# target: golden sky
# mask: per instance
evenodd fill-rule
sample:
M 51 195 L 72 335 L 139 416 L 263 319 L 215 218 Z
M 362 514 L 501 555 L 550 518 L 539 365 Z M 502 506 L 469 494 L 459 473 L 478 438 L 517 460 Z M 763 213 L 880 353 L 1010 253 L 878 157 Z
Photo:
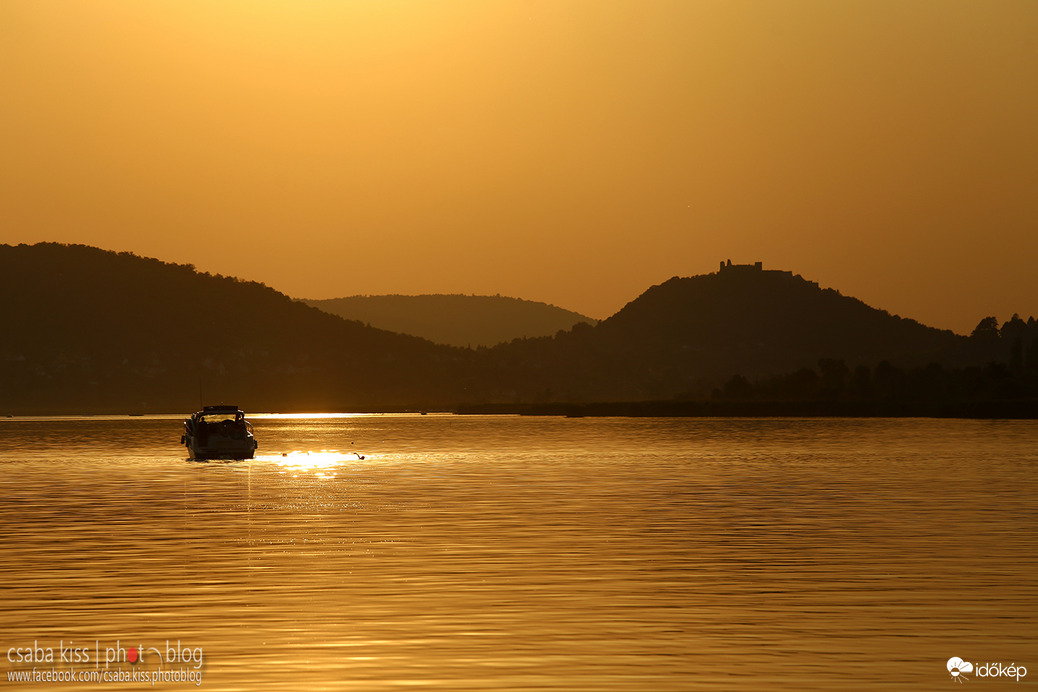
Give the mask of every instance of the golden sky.
M 1033 0 L 494 0 L 415 2 L 384 0 L 2 0 L 0 15 L 0 242 L 73 241 L 195 265 L 200 269 L 257 280 L 295 297 L 322 298 L 365 293 L 497 293 L 547 302 L 602 318 L 669 276 L 713 272 L 722 258 L 791 270 L 883 309 L 966 333 L 985 315 L 1038 314 L 1038 3 Z

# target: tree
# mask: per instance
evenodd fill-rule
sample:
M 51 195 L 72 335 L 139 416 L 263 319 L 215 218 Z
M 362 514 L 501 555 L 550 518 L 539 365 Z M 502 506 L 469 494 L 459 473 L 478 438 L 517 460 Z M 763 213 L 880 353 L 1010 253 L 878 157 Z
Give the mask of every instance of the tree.
M 818 361 L 818 364 L 821 375 L 823 394 L 827 396 L 837 396 L 841 394 L 845 387 L 845 383 L 850 371 L 844 361 L 840 360 L 823 358 Z
M 748 380 L 743 375 L 735 374 L 725 384 L 723 389 L 725 398 L 745 398 L 751 393 L 752 387 Z
M 993 316 L 989 316 L 982 319 L 970 335 L 970 339 L 979 340 L 997 340 L 1000 335 L 997 319 Z

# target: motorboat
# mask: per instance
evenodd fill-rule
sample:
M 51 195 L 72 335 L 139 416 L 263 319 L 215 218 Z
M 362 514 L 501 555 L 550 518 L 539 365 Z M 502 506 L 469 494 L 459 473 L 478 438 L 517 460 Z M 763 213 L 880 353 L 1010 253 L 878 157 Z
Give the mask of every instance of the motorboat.
M 181 443 L 187 446 L 193 459 L 253 459 L 258 444 L 254 437 L 252 425 L 245 418 L 244 411 L 233 405 L 206 406 L 184 421 L 185 433 L 181 439 Z

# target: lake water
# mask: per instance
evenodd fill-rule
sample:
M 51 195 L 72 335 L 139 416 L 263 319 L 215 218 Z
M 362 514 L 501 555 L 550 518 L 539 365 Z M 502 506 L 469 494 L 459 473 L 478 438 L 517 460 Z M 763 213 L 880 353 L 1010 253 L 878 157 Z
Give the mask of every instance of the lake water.
M 97 689 L 153 689 L 131 675 L 167 671 L 155 689 L 256 690 L 594 690 L 951 688 L 947 659 L 957 656 L 975 665 L 964 677 L 981 689 L 1038 684 L 1038 422 L 936 420 L 624 419 L 368 415 L 364 416 L 254 416 L 259 457 L 241 462 L 192 462 L 179 444 L 181 417 L 0 420 L 0 643 L 7 656 L 0 689 L 83 689 L 82 679 L 107 671 Z M 987 662 L 1028 668 L 1021 680 L 977 675 Z M 35 668 L 73 682 L 8 682 L 9 676 Z

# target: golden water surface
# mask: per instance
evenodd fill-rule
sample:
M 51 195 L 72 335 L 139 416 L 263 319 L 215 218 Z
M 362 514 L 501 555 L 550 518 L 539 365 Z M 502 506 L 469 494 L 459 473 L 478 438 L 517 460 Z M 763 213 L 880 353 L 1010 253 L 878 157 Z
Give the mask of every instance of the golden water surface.
M 589 690 L 954 688 L 948 658 L 1027 667 L 1021 681 L 962 676 L 981 689 L 1038 684 L 1038 423 L 998 421 L 726 419 L 584 419 L 427 415 L 305 416 L 253 416 L 260 448 L 254 461 L 193 463 L 179 444 L 180 418 L 0 419 L 0 598 L 1 689 L 87 689 L 86 682 L 10 682 L 10 673 L 33 670 L 105 671 L 106 648 L 116 655 L 108 671 L 191 670 L 192 682 L 92 682 L 96 689 L 309 690 Z M 54 650 L 54 662 L 17 661 L 25 649 Z M 60 648 L 88 648 L 89 662 L 61 662 Z M 132 664 L 120 650 L 140 646 L 145 657 Z M 186 664 L 169 655 L 170 647 L 190 653 Z

